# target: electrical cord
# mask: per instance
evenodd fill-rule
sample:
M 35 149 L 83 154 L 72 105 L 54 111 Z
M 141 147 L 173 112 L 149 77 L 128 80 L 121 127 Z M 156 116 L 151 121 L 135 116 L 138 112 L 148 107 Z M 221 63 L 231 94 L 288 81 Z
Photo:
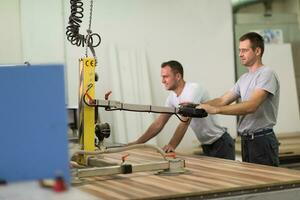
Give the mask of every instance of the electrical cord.
M 86 97 L 88 97 L 90 101 L 93 101 L 93 99 L 89 96 L 88 91 L 92 88 L 93 84 L 89 84 L 87 89 L 83 96 L 83 100 L 86 105 L 92 107 L 97 107 L 97 105 L 91 104 L 86 101 Z
M 179 115 L 177 114 L 174 115 L 182 122 L 186 123 L 190 120 L 189 119 L 185 120 L 181 119 Z

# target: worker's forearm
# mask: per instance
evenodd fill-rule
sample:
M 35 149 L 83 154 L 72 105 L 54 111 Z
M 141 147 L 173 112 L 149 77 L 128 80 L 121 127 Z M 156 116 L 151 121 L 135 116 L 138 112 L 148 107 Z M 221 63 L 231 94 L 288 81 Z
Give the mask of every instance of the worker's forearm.
M 206 102 L 203 103 L 206 104 L 213 106 L 224 106 L 225 105 L 221 98 L 217 98 L 210 100 Z
M 252 113 L 256 111 L 257 107 L 250 102 L 246 102 L 248 101 L 240 103 L 224 106 L 216 107 L 216 114 L 233 115 L 244 115 Z
M 137 139 L 136 143 L 141 144 L 139 143 L 144 143 L 156 136 L 160 131 L 161 131 L 162 127 L 159 127 L 154 124 L 152 124 L 141 137 Z
M 177 127 L 175 132 L 169 143 L 169 145 L 171 145 L 174 149 L 178 146 L 186 132 L 188 128 L 189 122 L 185 122 L 187 123 L 182 123 Z

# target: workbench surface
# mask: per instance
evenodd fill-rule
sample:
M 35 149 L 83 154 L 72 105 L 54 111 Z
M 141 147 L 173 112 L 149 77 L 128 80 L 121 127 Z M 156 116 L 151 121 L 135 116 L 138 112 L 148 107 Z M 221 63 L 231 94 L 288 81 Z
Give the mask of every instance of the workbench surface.
M 176 175 L 156 175 L 156 172 L 142 172 L 130 174 L 126 174 L 107 176 L 101 176 L 90 178 L 84 178 L 84 184 L 77 186 L 79 189 L 102 199 L 159 199 L 189 197 L 200 197 L 198 198 L 229 196 L 232 194 L 241 194 L 277 190 L 281 190 L 289 188 L 300 188 L 300 171 L 253 164 L 202 156 L 188 156 L 178 155 L 177 157 L 185 159 L 187 173 Z M 116 162 L 120 163 L 122 155 L 129 153 L 129 157 L 126 163 L 144 163 L 163 160 L 159 154 L 153 150 L 143 149 L 137 149 L 121 153 L 107 154 L 104 156 L 106 161 Z

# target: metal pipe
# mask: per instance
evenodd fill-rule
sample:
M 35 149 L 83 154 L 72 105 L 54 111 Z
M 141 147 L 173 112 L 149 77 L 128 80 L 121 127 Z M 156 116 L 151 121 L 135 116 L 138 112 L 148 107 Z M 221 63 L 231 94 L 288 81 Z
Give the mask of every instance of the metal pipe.
M 134 144 L 136 145 L 123 146 L 125 147 L 110 148 L 99 151 L 89 151 L 79 150 L 75 152 L 72 156 L 72 157 L 76 155 L 76 154 L 93 155 L 97 155 L 109 153 L 114 153 L 121 152 L 133 149 L 142 148 L 151 148 L 156 150 L 161 154 L 165 161 L 166 160 L 167 160 L 165 152 L 160 148 L 154 145 L 148 144 Z

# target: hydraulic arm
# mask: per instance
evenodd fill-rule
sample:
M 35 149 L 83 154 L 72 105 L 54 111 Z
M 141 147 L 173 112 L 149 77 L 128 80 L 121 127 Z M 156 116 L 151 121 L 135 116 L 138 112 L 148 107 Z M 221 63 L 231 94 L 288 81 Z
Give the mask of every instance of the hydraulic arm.
M 189 104 L 183 105 L 178 108 L 166 107 L 158 106 L 146 105 L 136 104 L 132 104 L 122 103 L 118 101 L 104 100 L 91 100 L 89 104 L 87 105 L 99 107 L 104 107 L 107 111 L 120 110 L 139 112 L 161 113 L 169 114 L 173 114 L 177 115 L 177 114 L 181 115 L 185 117 L 202 118 L 207 116 L 206 110 L 202 109 L 197 109 L 194 104 Z

